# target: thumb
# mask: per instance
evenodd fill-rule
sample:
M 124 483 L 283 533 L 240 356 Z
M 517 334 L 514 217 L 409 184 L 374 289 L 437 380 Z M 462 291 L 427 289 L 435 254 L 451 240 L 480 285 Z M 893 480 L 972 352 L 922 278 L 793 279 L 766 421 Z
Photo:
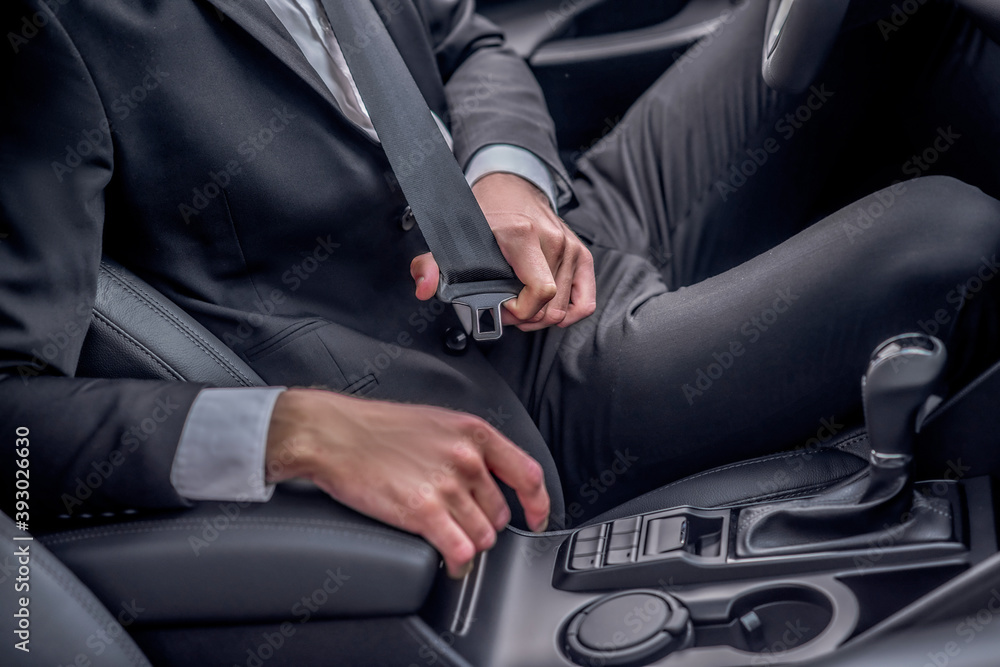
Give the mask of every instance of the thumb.
M 431 253 L 428 252 L 417 256 L 411 261 L 410 272 L 416 284 L 415 294 L 418 299 L 424 301 L 431 299 L 436 293 L 440 275 L 439 268 Z

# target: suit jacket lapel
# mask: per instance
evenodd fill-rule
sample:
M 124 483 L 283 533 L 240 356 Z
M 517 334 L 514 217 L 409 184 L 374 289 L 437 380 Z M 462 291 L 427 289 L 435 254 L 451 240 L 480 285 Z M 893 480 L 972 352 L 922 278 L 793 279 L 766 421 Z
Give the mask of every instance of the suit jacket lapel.
M 222 20 L 231 20 L 259 42 L 325 99 L 340 113 L 339 106 L 330 91 L 299 49 L 284 27 L 263 0 L 203 0 L 214 7 Z

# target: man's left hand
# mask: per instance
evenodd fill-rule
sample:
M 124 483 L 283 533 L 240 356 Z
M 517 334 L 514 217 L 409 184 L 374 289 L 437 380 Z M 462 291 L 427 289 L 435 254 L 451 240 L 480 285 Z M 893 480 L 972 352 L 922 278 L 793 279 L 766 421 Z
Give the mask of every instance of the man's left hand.
M 524 286 L 516 298 L 504 303 L 503 324 L 512 324 L 524 331 L 538 330 L 554 325 L 566 327 L 592 314 L 596 306 L 596 284 L 592 254 L 580 240 L 552 210 L 544 193 L 527 180 L 512 174 L 492 173 L 476 182 L 473 191 L 505 257 Z M 416 283 L 416 297 L 427 301 L 436 293 L 440 270 L 429 252 L 414 258 L 411 264 L 411 273 Z

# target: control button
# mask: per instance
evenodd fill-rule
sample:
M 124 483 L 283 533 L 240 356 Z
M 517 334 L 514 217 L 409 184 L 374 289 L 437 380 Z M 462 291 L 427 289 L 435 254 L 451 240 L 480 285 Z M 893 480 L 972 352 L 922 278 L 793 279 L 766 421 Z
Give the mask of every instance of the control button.
M 757 635 L 762 627 L 762 622 L 757 612 L 752 610 L 739 618 L 739 622 L 748 636 Z
M 579 530 L 576 534 L 578 540 L 583 540 L 596 539 L 602 535 L 605 528 L 605 524 L 598 524 L 598 525 L 587 527 Z
M 639 532 L 635 532 L 633 533 L 616 533 L 612 534 L 608 547 L 610 549 L 628 549 L 637 546 Z
M 412 211 L 411 207 L 407 206 L 402 215 L 399 222 L 400 226 L 403 231 L 410 231 L 415 226 L 416 222 L 415 217 Z
M 604 543 L 603 539 L 593 540 L 578 540 L 574 544 L 571 555 L 574 557 L 578 556 L 593 555 L 603 551 Z
M 685 545 L 687 534 L 687 519 L 681 516 L 651 520 L 647 525 L 644 551 L 645 555 L 657 555 L 680 549 Z
M 611 531 L 612 535 L 622 533 L 632 533 L 638 531 L 641 518 L 637 516 L 624 519 L 615 520 L 612 524 Z
M 457 356 L 465 353 L 468 346 L 468 337 L 464 330 L 459 327 L 452 327 L 445 330 L 443 343 L 446 353 Z
M 609 550 L 606 555 L 605 560 L 605 564 L 610 565 L 615 565 L 628 563 L 632 562 L 634 550 L 632 549 L 619 549 L 617 550 Z
M 592 569 L 597 566 L 597 554 L 591 554 L 593 555 L 577 556 L 573 557 L 570 562 L 571 568 L 575 570 L 583 570 Z

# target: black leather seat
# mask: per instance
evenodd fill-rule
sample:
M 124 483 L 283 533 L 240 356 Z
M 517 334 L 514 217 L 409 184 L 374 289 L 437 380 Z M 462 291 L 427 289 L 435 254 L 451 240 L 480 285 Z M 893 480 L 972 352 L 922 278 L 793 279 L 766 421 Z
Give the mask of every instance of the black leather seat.
M 38 537 L 112 612 L 129 599 L 144 610 L 129 631 L 142 637 L 146 627 L 222 625 L 255 628 L 264 623 L 304 616 L 329 623 L 325 635 L 335 642 L 339 629 L 354 632 L 362 622 L 389 646 L 401 626 L 411 637 L 424 630 L 413 619 L 426 601 L 439 570 L 439 556 L 426 542 L 412 535 L 375 522 L 340 505 L 315 489 L 283 484 L 269 504 L 201 503 L 192 510 L 70 519 L 39 533 Z M 79 367 L 79 376 L 148 378 L 199 381 L 218 386 L 250 386 L 264 384 L 257 374 L 214 336 L 142 280 L 113 261 L 103 261 L 93 319 Z M 594 521 L 681 505 L 715 507 L 811 495 L 858 472 L 865 464 L 860 454 L 867 450 L 864 433 L 851 433 L 821 451 L 782 453 L 711 470 L 665 486 L 610 511 Z M 74 577 L 53 578 L 69 596 L 79 600 L 81 587 Z M 151 630 L 145 641 L 147 651 L 168 636 Z M 57 649 L 61 636 L 39 629 Z M 40 625 L 60 622 L 54 618 L 39 618 Z M 399 622 L 395 629 L 379 619 Z M 364 649 L 354 641 L 352 650 Z

